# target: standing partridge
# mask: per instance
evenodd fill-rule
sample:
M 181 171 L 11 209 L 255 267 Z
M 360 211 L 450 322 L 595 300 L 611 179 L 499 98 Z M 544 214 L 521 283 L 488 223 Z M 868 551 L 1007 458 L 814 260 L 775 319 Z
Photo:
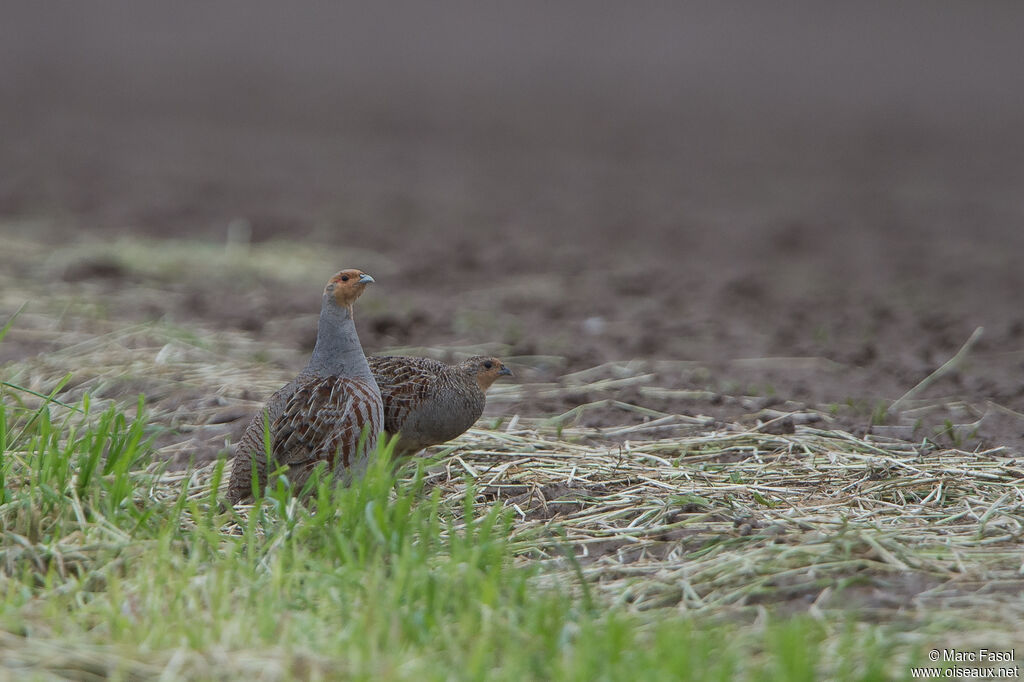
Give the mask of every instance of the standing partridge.
M 426 447 L 446 442 L 462 434 L 480 418 L 485 405 L 485 392 L 499 376 L 512 376 L 511 372 L 498 358 L 474 356 L 458 364 L 449 365 L 432 359 L 400 356 L 375 356 L 369 358 L 369 363 L 381 392 L 384 404 L 384 430 L 391 435 L 401 434 L 394 454 L 399 457 L 410 455 Z
M 358 270 L 348 268 L 330 278 L 324 290 L 316 342 L 310 361 L 297 377 L 272 395 L 262 410 L 253 418 L 236 447 L 227 499 L 233 504 L 253 497 L 253 478 L 260 489 L 266 485 L 268 472 L 284 464 L 288 467 L 286 474 L 295 492 L 301 490 L 316 465 L 323 461 L 336 479 L 349 479 L 364 467 L 383 427 L 383 407 L 381 395 L 361 346 L 354 324 L 352 305 L 374 278 Z M 265 424 L 269 424 L 271 467 L 267 466 L 267 449 L 264 442 Z

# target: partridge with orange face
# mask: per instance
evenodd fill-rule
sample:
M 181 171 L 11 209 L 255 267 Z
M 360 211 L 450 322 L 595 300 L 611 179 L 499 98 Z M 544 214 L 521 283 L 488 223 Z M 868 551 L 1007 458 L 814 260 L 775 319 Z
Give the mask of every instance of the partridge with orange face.
M 413 454 L 421 449 L 446 442 L 459 436 L 472 426 L 482 414 L 486 401 L 485 392 L 500 376 L 511 376 L 512 372 L 496 357 L 475 356 L 455 365 L 449 365 L 432 359 L 400 356 L 369 357 L 369 364 L 380 389 L 384 405 L 384 428 L 389 435 L 400 434 L 394 454 L 399 457 Z
M 322 462 L 336 479 L 348 479 L 360 473 L 374 449 L 384 422 L 381 395 L 361 346 L 354 324 L 352 306 L 373 278 L 359 270 L 349 269 L 340 272 L 330 279 L 324 290 L 315 347 L 307 366 L 290 382 L 272 395 L 262 410 L 253 418 L 236 447 L 228 497 L 231 503 L 247 500 L 266 485 L 268 472 L 287 464 L 286 474 L 295 492 L 300 491 L 316 466 Z M 264 442 L 265 430 L 269 431 L 271 467 L 267 461 L 267 448 Z

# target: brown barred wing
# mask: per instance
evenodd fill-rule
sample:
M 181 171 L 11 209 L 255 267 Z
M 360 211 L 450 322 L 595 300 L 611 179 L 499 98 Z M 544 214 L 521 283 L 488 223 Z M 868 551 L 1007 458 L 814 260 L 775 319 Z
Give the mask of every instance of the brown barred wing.
M 440 376 L 450 369 L 441 362 L 426 358 L 395 356 L 374 356 L 367 359 L 379 386 L 384 406 L 384 429 L 392 435 L 401 431 L 411 413 L 420 407 L 436 393 Z
M 264 450 L 262 446 L 264 426 L 264 411 L 261 409 L 250 422 L 240 441 L 236 446 L 228 492 L 228 499 L 232 504 L 252 496 L 252 469 L 254 462 L 257 468 L 257 476 L 261 485 L 265 478 L 265 461 Z
M 275 466 L 288 465 L 288 476 L 295 491 L 300 490 L 318 463 L 324 462 L 328 471 L 337 477 L 358 473 L 375 447 L 378 435 L 383 427 L 383 410 L 379 392 L 373 382 L 362 379 L 331 377 L 310 379 L 298 386 L 281 413 L 271 426 L 273 436 L 272 455 Z
M 233 503 L 252 497 L 252 466 L 256 466 L 257 483 L 261 487 L 265 484 L 266 476 L 265 415 L 269 414 L 272 424 L 287 403 L 288 398 L 295 386 L 295 382 L 291 382 L 274 393 L 263 407 L 252 419 L 236 446 L 228 492 L 228 500 Z

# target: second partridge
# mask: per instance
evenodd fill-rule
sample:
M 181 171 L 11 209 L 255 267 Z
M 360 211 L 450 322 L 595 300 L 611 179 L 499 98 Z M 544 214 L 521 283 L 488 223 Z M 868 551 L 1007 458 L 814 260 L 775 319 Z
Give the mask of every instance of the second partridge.
M 458 364 L 450 365 L 432 359 L 402 356 L 374 356 L 369 358 L 369 363 L 381 392 L 384 405 L 384 428 L 389 435 L 401 434 L 394 453 L 398 457 L 410 455 L 424 448 L 454 439 L 472 426 L 482 414 L 486 401 L 485 392 L 500 376 L 511 376 L 512 372 L 496 357 L 474 356 Z

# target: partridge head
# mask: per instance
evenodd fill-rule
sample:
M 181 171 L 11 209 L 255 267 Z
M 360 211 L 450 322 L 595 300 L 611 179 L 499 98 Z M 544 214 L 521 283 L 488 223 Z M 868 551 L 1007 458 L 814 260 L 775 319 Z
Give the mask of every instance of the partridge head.
M 512 371 L 501 362 L 498 358 L 485 356 L 472 356 L 459 364 L 474 378 L 481 391 L 486 392 L 497 379 L 502 376 L 513 376 Z
M 368 285 L 375 282 L 374 278 L 359 269 L 347 269 L 337 272 L 328 282 L 324 291 L 325 297 L 329 297 L 328 301 L 338 306 L 351 310 L 354 303 L 362 294 Z

